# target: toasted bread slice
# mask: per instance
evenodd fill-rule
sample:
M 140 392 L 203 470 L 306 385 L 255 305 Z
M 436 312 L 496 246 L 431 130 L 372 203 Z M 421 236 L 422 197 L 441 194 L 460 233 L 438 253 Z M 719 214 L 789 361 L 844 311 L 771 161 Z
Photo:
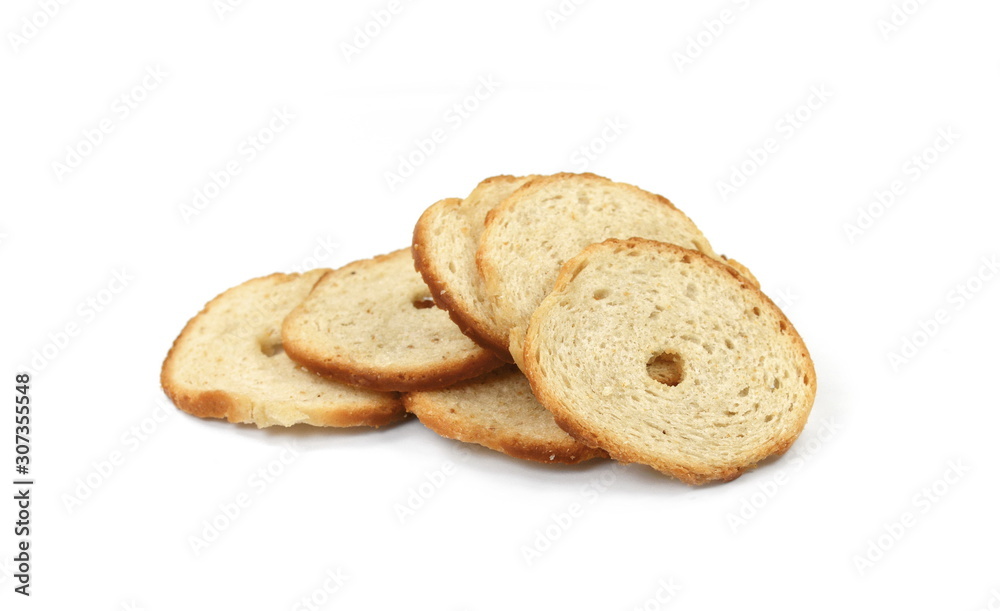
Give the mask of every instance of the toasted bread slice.
M 290 358 L 314 372 L 348 384 L 383 391 L 406 391 L 442 388 L 499 367 L 503 364 L 493 353 L 479 346 L 463 334 L 444 311 L 435 306 L 428 289 L 415 269 L 408 248 L 385 255 L 352 263 L 324 275 L 309 295 L 286 319 L 282 328 L 282 340 Z
M 489 213 L 477 255 L 477 261 L 496 324 L 507 332 L 509 352 L 519 364 L 523 340 L 531 315 L 551 289 L 562 265 L 589 245 L 610 238 L 642 237 L 676 244 L 697 250 L 715 258 L 719 258 L 695 224 L 668 200 L 635 187 L 590 174 L 559 174 L 530 181 Z
M 589 247 L 564 265 L 553 290 L 533 315 L 526 339 L 524 357 L 527 375 L 538 400 L 553 413 L 558 424 L 579 440 L 606 450 L 619 461 L 644 463 L 691 484 L 733 479 L 768 456 L 784 453 L 800 434 L 813 404 L 816 390 L 816 374 L 806 346 L 783 312 L 743 276 L 717 260 L 677 246 L 640 239 L 611 240 Z
M 537 402 L 524 375 L 515 366 L 508 366 L 475 379 L 442 390 L 408 393 L 403 396 L 406 409 L 417 416 L 426 426 L 444 437 L 481 445 L 517 458 L 546 463 L 573 464 L 594 458 L 608 456 L 603 450 L 592 448 L 576 440 L 557 426 L 551 414 Z
M 251 423 L 263 428 L 274 425 L 288 426 L 300 423 L 334 427 L 386 425 L 402 418 L 405 414 L 399 395 L 353 388 L 309 373 L 291 361 L 283 351 L 280 339 L 281 324 L 288 313 L 303 300 L 326 270 L 316 270 L 302 274 L 277 274 L 252 280 L 226 291 L 208 303 L 200 313 L 190 320 L 170 350 L 161 370 L 161 383 L 165 392 L 181 410 L 202 418 L 221 418 L 238 423 Z
M 437 202 L 425 211 L 415 227 L 413 238 L 413 256 L 417 269 L 430 289 L 436 303 L 448 312 L 452 319 L 465 334 L 481 345 L 492 350 L 505 360 L 510 361 L 507 330 L 496 324 L 475 260 L 480 238 L 484 230 L 487 213 L 533 177 L 496 176 L 482 181 L 466 199 L 448 199 Z

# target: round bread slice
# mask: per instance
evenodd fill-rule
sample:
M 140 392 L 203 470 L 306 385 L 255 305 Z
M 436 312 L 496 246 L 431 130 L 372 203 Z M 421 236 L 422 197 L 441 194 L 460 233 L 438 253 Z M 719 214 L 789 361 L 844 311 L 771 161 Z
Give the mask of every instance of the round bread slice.
M 161 371 L 161 385 L 168 396 L 181 410 L 202 418 L 221 418 L 237 423 L 251 423 L 263 428 L 274 425 L 289 426 L 300 423 L 326 427 L 379 426 L 388 424 L 406 416 L 399 395 L 354 388 L 309 373 L 290 360 L 281 348 L 280 329 L 285 316 L 303 300 L 326 270 L 316 270 L 302 274 L 277 274 L 252 280 L 226 291 L 208 303 L 201 312 L 189 321 L 167 355 Z
M 640 237 L 677 244 L 719 258 L 695 224 L 668 200 L 633 186 L 590 174 L 559 174 L 530 181 L 489 213 L 477 254 L 477 261 L 496 324 L 506 331 L 510 353 L 519 365 L 523 340 L 531 315 L 551 289 L 562 265 L 589 245 L 610 238 Z
M 435 306 L 429 290 L 415 270 L 410 250 L 406 248 L 389 254 L 353 263 L 324 275 L 306 299 L 285 318 L 282 330 L 282 341 L 290 358 L 314 372 L 353 385 L 383 391 L 435 390 L 482 374 L 503 365 L 500 359 L 465 336 L 444 311 Z
M 430 289 L 436 303 L 446 311 L 463 332 L 477 343 L 495 352 L 503 359 L 509 361 L 507 330 L 496 324 L 475 260 L 480 238 L 483 232 L 487 213 L 533 177 L 496 176 L 482 181 L 466 199 L 445 199 L 434 204 L 423 213 L 415 227 L 412 246 L 415 265 Z
M 404 405 L 426 426 L 444 437 L 481 445 L 516 458 L 546 463 L 574 464 L 597 457 L 608 457 L 603 450 L 592 448 L 576 440 L 556 425 L 554 418 L 535 398 L 526 378 L 516 367 L 508 366 L 470 381 L 442 390 L 404 394 Z
M 558 424 L 579 440 L 606 450 L 619 461 L 644 463 L 690 484 L 733 479 L 766 457 L 785 452 L 802 431 L 817 390 L 814 367 L 802 339 L 778 307 L 735 270 L 697 252 L 644 239 L 610 240 L 590 247 L 564 265 L 554 289 L 533 316 L 525 344 L 526 373 L 540 402 L 552 412 Z

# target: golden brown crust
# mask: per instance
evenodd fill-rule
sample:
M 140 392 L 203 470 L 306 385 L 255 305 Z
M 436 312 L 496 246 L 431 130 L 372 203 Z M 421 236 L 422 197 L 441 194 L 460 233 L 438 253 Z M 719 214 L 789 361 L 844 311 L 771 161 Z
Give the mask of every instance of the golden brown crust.
M 419 390 L 434 390 L 449 386 L 457 382 L 475 377 L 504 365 L 494 352 L 484 349 L 478 350 L 463 359 L 430 363 L 424 367 L 396 368 L 377 368 L 349 361 L 334 354 L 321 353 L 300 342 L 292 340 L 284 343 L 285 353 L 295 362 L 315 374 L 353 386 L 387 392 L 405 392 Z M 405 248 L 390 253 L 350 263 L 339 269 L 328 272 L 317 282 L 315 290 L 332 274 L 354 274 L 360 269 L 392 259 L 411 249 Z M 288 337 L 299 308 L 285 319 L 282 329 L 282 337 Z
M 429 207 L 419 219 L 414 229 L 412 251 L 415 267 L 428 287 L 436 304 L 448 313 L 450 317 L 464 334 L 479 345 L 491 351 L 501 360 L 509 363 L 513 361 L 506 346 L 506 338 L 497 337 L 493 332 L 474 317 L 470 316 L 457 296 L 449 291 L 447 285 L 442 282 L 433 261 L 427 256 L 425 246 L 428 238 L 426 217 L 433 212 Z
M 491 371 L 504 364 L 491 352 L 484 350 L 470 359 L 449 366 L 433 365 L 423 368 L 404 371 L 387 371 L 339 362 L 324 355 L 315 354 L 300 347 L 296 348 L 287 345 L 285 349 L 291 359 L 314 374 L 353 386 L 387 392 L 405 392 L 425 390 L 437 390 Z
M 169 383 L 163 388 L 167 395 L 178 408 L 191 415 L 207 419 L 224 419 L 232 423 L 252 424 L 255 422 L 253 404 L 249 399 L 218 390 L 195 392 L 184 391 Z M 328 410 L 312 414 L 309 420 L 309 425 L 325 427 L 354 427 L 358 426 L 379 427 L 395 423 L 405 418 L 406 412 L 398 393 L 394 398 L 377 405 L 361 405 L 348 409 Z
M 604 449 L 614 459 L 624 463 L 638 462 L 649 465 L 688 484 L 697 485 L 715 481 L 727 482 L 754 468 L 762 460 L 785 453 L 802 431 L 810 411 L 802 410 L 791 434 L 784 438 L 776 439 L 756 452 L 754 458 L 742 466 L 722 467 L 680 465 L 636 452 L 613 441 L 602 431 L 593 428 L 573 417 L 570 410 L 542 384 L 538 363 L 531 357 L 538 329 L 532 324 L 524 343 L 525 373 L 539 402 L 552 412 L 557 424 L 573 437 L 590 446 Z M 684 247 L 638 238 L 632 238 L 625 240 L 611 239 L 588 247 L 562 268 L 553 289 L 553 293 L 562 292 L 579 272 L 579 266 L 573 264 L 606 244 L 619 244 L 627 248 L 652 247 L 665 252 L 681 253 L 700 258 L 738 281 L 742 289 L 753 291 L 777 313 L 786 326 L 784 332 L 792 337 L 800 351 L 800 360 L 810 380 L 805 384 L 809 392 L 808 404 L 812 405 L 815 398 L 817 385 L 814 365 L 804 342 L 784 313 L 750 280 L 725 263 Z M 552 301 L 542 305 L 539 312 L 552 307 Z
M 349 411 L 325 412 L 313 419 L 318 426 L 333 427 L 342 427 L 365 426 L 376 428 L 396 423 L 406 418 L 407 414 L 402 403 L 401 395 L 394 392 L 392 402 L 386 402 L 380 409 L 376 410 L 366 406 Z
M 596 458 L 607 458 L 608 454 L 604 450 L 571 440 L 547 440 L 531 439 L 517 430 L 499 430 L 479 425 L 471 421 L 462 421 L 460 417 L 450 416 L 435 402 L 431 393 L 404 393 L 403 402 L 406 410 L 415 415 L 425 426 L 443 437 L 468 443 L 474 443 L 515 458 L 543 463 L 575 464 Z
M 199 318 L 207 313 L 234 290 L 249 283 L 266 281 L 277 278 L 287 281 L 297 278 L 300 274 L 275 273 L 270 275 L 254 279 L 225 291 L 208 302 L 201 311 L 189 320 L 171 346 L 161 368 L 160 380 L 161 386 L 168 398 L 181 410 L 196 417 L 210 419 L 223 419 L 235 423 L 254 423 L 254 406 L 250 398 L 220 390 L 196 390 L 188 389 L 175 382 L 175 371 L 178 347 L 186 341 Z M 312 425 L 335 427 L 370 426 L 375 427 L 387 425 L 405 418 L 406 414 L 399 394 L 388 394 L 380 401 L 332 410 L 327 410 L 312 414 L 310 420 Z
M 721 259 L 729 266 L 736 270 L 756 288 L 760 289 L 760 283 L 753 273 L 744 265 L 738 261 L 725 255 L 721 255 Z

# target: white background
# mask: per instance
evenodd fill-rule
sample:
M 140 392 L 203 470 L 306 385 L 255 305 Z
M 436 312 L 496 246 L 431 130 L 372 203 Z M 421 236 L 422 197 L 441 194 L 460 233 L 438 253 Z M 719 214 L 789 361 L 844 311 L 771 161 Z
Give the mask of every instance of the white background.
M 892 1 L 585 2 L 554 24 L 552 2 L 408 1 L 367 45 L 348 59 L 343 48 L 387 2 L 246 2 L 221 16 L 211 0 L 160 3 L 71 1 L 47 19 L 33 0 L 4 2 L 0 59 L 0 262 L 4 396 L 13 399 L 14 374 L 44 350 L 51 356 L 33 378 L 33 597 L 13 595 L 13 464 L 2 465 L 2 608 L 288 609 L 321 590 L 328 570 L 350 576 L 325 608 L 550 609 L 892 608 L 982 610 L 1000 590 L 997 384 L 1000 278 L 979 279 L 983 258 L 1000 256 L 1000 224 L 996 185 L 1000 60 L 995 1 L 926 2 L 889 32 Z M 610 462 L 565 468 L 529 464 L 439 438 L 414 421 L 381 431 L 259 430 L 194 419 L 160 403 L 160 362 L 185 321 L 214 295 L 251 277 L 313 264 L 335 266 L 405 246 L 420 211 L 439 198 L 464 196 L 485 176 L 586 169 L 667 195 L 696 221 L 718 250 L 747 263 L 804 335 L 816 363 L 820 390 L 809 424 L 789 454 L 729 484 L 691 488 L 637 465 L 616 471 Z M 241 491 L 253 501 L 200 556 L 189 543 Z M 385 175 L 437 128 L 446 136 L 404 181 L 390 190 Z M 295 117 L 252 161 L 239 147 L 285 107 Z M 401 521 L 395 507 L 450 461 L 456 467 L 413 515 Z M 241 171 L 186 223 L 182 209 L 233 160 Z M 857 235 L 844 228 L 897 180 L 904 191 Z M 294 442 L 299 454 L 262 493 L 248 479 Z M 98 311 L 91 306 L 121 269 L 132 279 Z M 3 462 L 13 463 L 13 409 L 2 416 Z M 753 176 L 725 198 L 719 188 L 741 163 Z M 523 555 L 547 529 L 554 540 L 530 565 Z M 921 344 L 904 364 L 890 364 L 908 337 Z M 89 149 L 85 135 L 106 120 L 110 132 Z M 496 80 L 496 89 L 470 101 L 481 78 Z M 567 527 L 553 526 L 575 503 L 582 509 Z M 96 473 L 115 451 L 122 459 L 106 477 Z M 938 129 L 958 136 L 932 153 Z M 465 101 L 476 109 L 458 122 L 452 107 Z M 69 324 L 78 331 L 62 348 L 53 345 Z M 775 139 L 765 161 L 754 151 Z M 583 163 L 585 145 L 602 152 Z M 946 323 L 927 326 L 940 309 Z M 128 430 L 145 426 L 141 443 Z M 821 104 L 813 88 L 833 94 Z

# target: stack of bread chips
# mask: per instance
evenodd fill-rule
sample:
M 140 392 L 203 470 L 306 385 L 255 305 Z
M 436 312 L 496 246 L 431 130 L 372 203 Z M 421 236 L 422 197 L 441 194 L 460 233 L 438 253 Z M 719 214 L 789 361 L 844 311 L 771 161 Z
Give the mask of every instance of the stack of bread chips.
M 716 253 L 695 224 L 666 198 L 591 174 L 559 174 L 550 176 L 498 176 L 482 181 L 466 199 L 443 199 L 426 210 L 417 222 L 411 247 L 334 269 L 260 277 L 221 293 L 187 324 L 168 354 L 160 376 L 164 390 L 179 408 L 196 416 L 266 426 L 304 424 L 322 427 L 383 426 L 413 414 L 426 426 L 447 438 L 475 443 L 519 459 L 570 464 L 600 457 L 645 464 L 690 484 L 732 480 L 767 457 L 784 453 L 801 433 L 816 395 L 816 375 L 804 342 L 779 308 L 761 292 L 756 278 L 741 263 Z

